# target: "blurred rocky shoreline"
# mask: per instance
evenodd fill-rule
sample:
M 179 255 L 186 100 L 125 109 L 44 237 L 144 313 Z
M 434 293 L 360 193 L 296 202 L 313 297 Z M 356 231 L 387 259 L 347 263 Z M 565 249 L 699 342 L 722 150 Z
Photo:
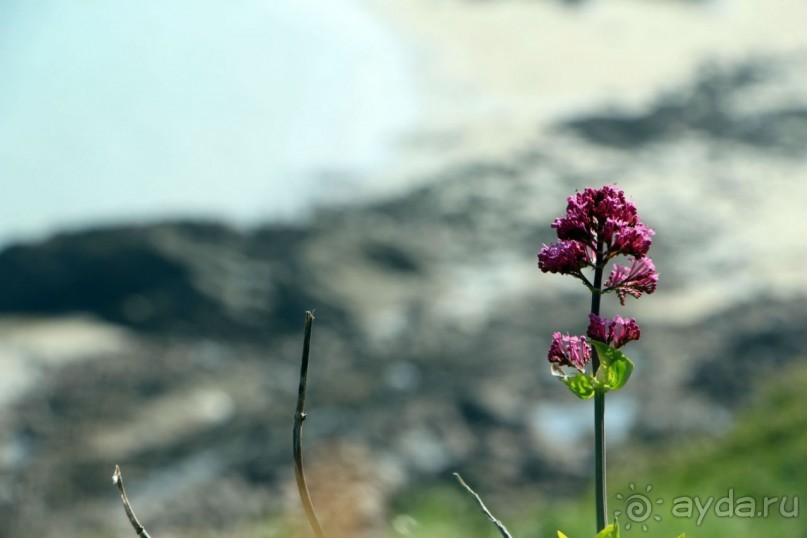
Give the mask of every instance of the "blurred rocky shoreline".
M 689 85 L 661 96 L 636 115 L 599 111 L 570 118 L 519 142 L 502 158 L 470 158 L 447 165 L 421 186 L 389 199 L 321 208 L 305 222 L 237 230 L 217 222 L 169 222 L 67 232 L 40 242 L 8 246 L 0 255 L 0 488 L 0 536 L 85 536 L 89 532 L 128 532 L 110 478 L 115 464 L 121 464 L 139 511 L 162 536 L 182 536 L 196 528 L 225 528 L 291 507 L 291 434 L 305 310 L 316 311 L 305 440 L 315 484 L 355 482 L 381 504 L 367 508 L 368 520 L 384 519 L 384 500 L 407 485 L 448 478 L 457 469 L 493 495 L 526 488 L 574 496 L 588 483 L 589 409 L 549 375 L 545 355 L 552 330 L 581 331 L 586 325 L 586 294 L 572 281 L 537 271 L 535 256 L 542 243 L 553 241 L 549 222 L 564 211 L 566 196 L 585 186 L 616 182 L 636 201 L 643 219 L 658 232 L 651 253 L 661 275 L 658 293 L 615 312 L 639 318 L 644 336 L 629 352 L 638 366 L 632 383 L 609 401 L 610 442 L 672 443 L 683 434 L 721 435 L 760 378 L 771 378 L 787 362 L 805 358 L 807 230 L 807 97 L 804 93 L 805 56 L 787 56 L 701 70 Z

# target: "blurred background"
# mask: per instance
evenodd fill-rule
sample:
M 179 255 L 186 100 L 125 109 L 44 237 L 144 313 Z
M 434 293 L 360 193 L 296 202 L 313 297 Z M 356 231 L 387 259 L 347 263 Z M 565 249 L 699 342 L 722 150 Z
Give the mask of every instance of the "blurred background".
M 497 533 L 450 475 L 458 470 L 517 536 L 593 536 L 591 402 L 578 401 L 550 373 L 545 357 L 552 331 L 582 333 L 587 325 L 588 293 L 573 279 L 538 272 L 535 253 L 554 238 L 549 225 L 575 190 L 615 182 L 637 204 L 642 219 L 657 232 L 650 254 L 660 273 L 659 291 L 623 307 L 607 296 L 603 312 L 638 318 L 643 338 L 625 350 L 637 365 L 631 384 L 607 398 L 609 513 L 620 512 L 625 536 L 807 537 L 803 503 L 807 494 L 807 416 L 802 395 L 807 378 L 807 31 L 807 4 L 797 0 L 328 0 L 116 2 L 10 0 L 0 8 L 0 537 L 122 537 L 131 532 L 110 477 L 120 463 L 135 510 L 151 534 L 165 538 L 307 536 L 292 473 L 291 438 L 305 310 L 316 310 L 304 442 L 311 491 L 329 536 L 495 537 Z M 675 497 L 721 498 L 754 498 L 753 518 L 671 513 Z M 627 517 L 625 499 L 638 491 L 656 504 L 645 519 Z M 764 496 L 778 500 L 762 514 Z

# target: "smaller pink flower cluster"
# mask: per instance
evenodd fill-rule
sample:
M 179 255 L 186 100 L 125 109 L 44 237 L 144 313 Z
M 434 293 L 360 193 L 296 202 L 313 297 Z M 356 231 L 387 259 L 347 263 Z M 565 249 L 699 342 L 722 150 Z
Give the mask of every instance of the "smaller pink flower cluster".
M 548 272 L 566 274 L 580 274 L 581 269 L 588 266 L 593 266 L 594 262 L 594 256 L 592 251 L 583 244 L 577 241 L 569 240 L 562 240 L 551 245 L 545 245 L 541 250 L 539 254 L 539 268 L 544 272 Z
M 563 335 L 559 332 L 555 332 L 549 349 L 548 358 L 550 363 L 559 367 L 564 366 L 573 367 L 581 372 L 585 372 L 585 367 L 591 359 L 591 346 L 587 342 L 585 336 L 575 336 Z
M 605 319 L 595 314 L 590 314 L 590 322 L 587 332 L 587 336 L 576 336 L 564 335 L 559 332 L 554 332 L 548 355 L 548 361 L 554 366 L 561 367 L 566 366 L 574 368 L 581 372 L 585 372 L 585 367 L 592 359 L 592 349 L 586 338 L 602 342 L 616 349 L 631 341 L 640 339 L 640 329 L 634 318 L 627 319 L 617 316 L 611 320 Z
M 608 320 L 592 313 L 589 317 L 590 321 L 589 326 L 587 331 L 587 335 L 594 340 L 602 342 L 614 348 L 620 348 L 629 341 L 638 340 L 640 337 L 640 329 L 634 318 L 625 319 L 618 315 L 612 320 Z
M 644 293 L 651 294 L 657 287 L 658 276 L 651 258 L 646 257 L 639 259 L 634 259 L 630 268 L 619 264 L 614 264 L 610 275 L 605 284 L 604 292 L 615 291 L 621 304 L 625 305 L 625 296 L 628 295 L 638 298 Z

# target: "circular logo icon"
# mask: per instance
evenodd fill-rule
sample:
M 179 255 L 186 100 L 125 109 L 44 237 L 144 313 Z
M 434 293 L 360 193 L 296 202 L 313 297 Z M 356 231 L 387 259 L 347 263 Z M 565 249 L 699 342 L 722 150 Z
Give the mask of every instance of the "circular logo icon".
M 624 514 L 627 520 L 624 526 L 624 530 L 630 530 L 633 525 L 641 526 L 642 531 L 647 532 L 649 529 L 649 523 L 661 521 L 662 517 L 653 513 L 655 505 L 659 505 L 664 502 L 662 498 L 655 499 L 650 495 L 653 488 L 653 485 L 646 485 L 643 492 L 637 492 L 636 487 L 634 483 L 629 483 L 630 492 L 624 493 L 617 493 L 616 498 L 622 502 L 622 509 L 614 511 L 614 517 L 617 518 Z

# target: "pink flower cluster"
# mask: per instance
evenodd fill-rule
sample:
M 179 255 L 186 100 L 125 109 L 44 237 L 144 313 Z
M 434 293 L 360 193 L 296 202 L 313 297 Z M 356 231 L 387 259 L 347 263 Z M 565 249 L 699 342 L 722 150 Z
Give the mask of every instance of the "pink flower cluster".
M 588 188 L 569 197 L 565 216 L 555 219 L 551 227 L 557 229 L 558 239 L 577 241 L 595 250 L 602 250 L 607 259 L 619 254 L 640 258 L 646 255 L 650 247 L 654 231 L 643 224 L 638 216 L 636 206 L 626 199 L 624 192 L 611 185 L 606 185 L 599 189 Z
M 613 320 L 608 320 L 592 313 L 590 316 L 590 321 L 587 334 L 591 339 L 601 342 L 615 348 L 620 348 L 629 341 L 638 340 L 640 337 L 640 329 L 635 320 L 631 318 L 627 319 L 617 315 Z
M 539 268 L 544 272 L 567 274 L 581 274 L 580 270 L 584 267 L 593 265 L 594 261 L 593 253 L 583 244 L 579 242 L 571 240 L 562 240 L 551 245 L 544 246 L 539 254 Z
M 584 336 L 575 336 L 563 335 L 559 332 L 554 332 L 548 355 L 548 359 L 550 363 L 559 367 L 564 366 L 573 367 L 581 372 L 585 372 L 585 367 L 591 359 L 591 355 L 592 351 Z
M 538 254 L 538 266 L 544 273 L 556 273 L 578 275 L 583 268 L 596 264 L 595 253 L 599 252 L 601 256 L 600 263 L 604 263 L 616 255 L 632 256 L 637 259 L 645 258 L 655 232 L 643 224 L 636 210 L 636 205 L 625 198 L 625 193 L 610 184 L 598 189 L 588 188 L 569 197 L 565 215 L 554 220 L 551 227 L 557 230 L 559 242 L 544 246 Z
M 639 259 L 634 259 L 630 267 L 625 266 L 615 263 L 609 277 L 605 284 L 604 292 L 615 291 L 621 304 L 625 305 L 625 296 L 628 295 L 638 298 L 644 293 L 651 294 L 657 287 L 658 276 L 651 258 L 647 257 Z
M 644 293 L 653 293 L 658 279 L 652 260 L 646 256 L 655 232 L 640 221 L 635 204 L 626 199 L 624 192 L 610 185 L 597 189 L 588 188 L 569 197 L 565 216 L 554 220 L 551 226 L 556 229 L 559 241 L 550 245 L 544 245 L 538 254 L 538 266 L 542 272 L 569 274 L 587 282 L 581 271 L 587 267 L 603 267 L 607 261 L 618 255 L 633 256 L 633 263 L 630 268 L 618 264 L 614 265 L 603 292 L 615 291 L 623 305 L 627 294 L 638 298 Z

